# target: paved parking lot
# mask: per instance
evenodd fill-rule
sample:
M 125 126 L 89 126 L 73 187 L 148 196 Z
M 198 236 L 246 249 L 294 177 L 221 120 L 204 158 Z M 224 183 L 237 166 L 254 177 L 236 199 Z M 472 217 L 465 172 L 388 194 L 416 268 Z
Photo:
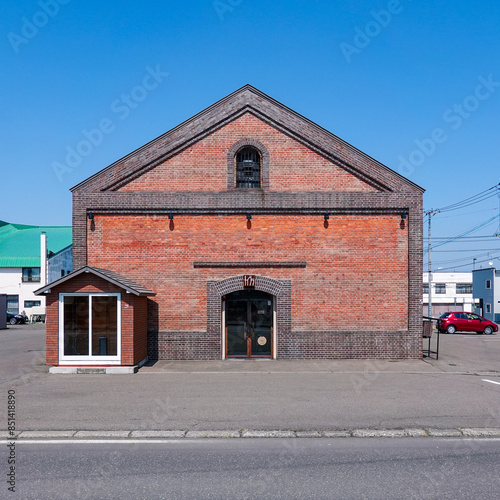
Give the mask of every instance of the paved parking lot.
M 294 430 L 367 428 L 376 429 L 486 427 L 500 428 L 500 335 L 480 336 L 473 334 L 441 335 L 439 360 L 429 359 L 406 361 L 349 360 L 333 361 L 240 360 L 205 362 L 156 362 L 144 367 L 135 375 L 50 375 L 44 363 L 44 325 L 16 325 L 0 332 L 3 359 L 0 370 L 0 384 L 3 391 L 16 390 L 18 430 L 107 430 L 140 429 L 147 430 L 290 429 Z M 6 429 L 4 420 L 0 428 Z

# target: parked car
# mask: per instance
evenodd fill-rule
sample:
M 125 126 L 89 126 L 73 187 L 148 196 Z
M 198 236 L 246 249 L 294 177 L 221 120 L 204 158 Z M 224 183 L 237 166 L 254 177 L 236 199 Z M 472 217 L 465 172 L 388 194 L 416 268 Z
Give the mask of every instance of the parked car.
M 498 331 L 498 325 L 490 321 L 485 318 L 474 313 L 464 312 L 447 312 L 442 314 L 438 320 L 437 325 L 439 332 L 452 334 L 458 331 L 467 332 L 475 332 L 478 334 L 491 334 Z
M 12 324 L 10 325 L 20 324 L 25 324 L 27 317 L 21 314 L 15 314 L 7 312 L 7 323 Z

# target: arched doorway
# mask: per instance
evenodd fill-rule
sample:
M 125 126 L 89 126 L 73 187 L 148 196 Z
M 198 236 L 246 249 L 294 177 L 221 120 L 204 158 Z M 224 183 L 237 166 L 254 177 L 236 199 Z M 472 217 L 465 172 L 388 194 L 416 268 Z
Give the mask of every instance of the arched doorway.
M 273 330 L 274 324 L 274 303 L 272 295 L 262 291 L 254 290 L 242 290 L 225 295 L 225 326 L 224 330 L 225 338 L 225 357 L 265 357 L 272 358 L 274 346 Z

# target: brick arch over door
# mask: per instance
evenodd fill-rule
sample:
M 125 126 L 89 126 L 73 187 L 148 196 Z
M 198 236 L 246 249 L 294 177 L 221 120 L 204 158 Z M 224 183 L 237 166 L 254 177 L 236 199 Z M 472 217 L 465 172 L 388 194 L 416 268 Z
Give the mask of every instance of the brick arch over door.
M 284 334 L 290 333 L 291 327 L 291 280 L 277 280 L 262 276 L 257 275 L 254 290 L 262 291 L 270 294 L 275 297 L 277 318 L 277 333 L 278 343 L 280 337 Z M 219 281 L 211 281 L 207 282 L 207 333 L 221 335 L 222 296 L 238 291 L 245 290 L 244 283 L 244 276 L 240 275 Z

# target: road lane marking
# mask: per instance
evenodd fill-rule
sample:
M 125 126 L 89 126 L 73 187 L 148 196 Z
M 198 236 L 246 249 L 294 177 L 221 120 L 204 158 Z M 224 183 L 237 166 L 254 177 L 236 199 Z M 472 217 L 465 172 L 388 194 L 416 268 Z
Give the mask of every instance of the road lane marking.
M 166 443 L 173 444 L 185 443 L 204 442 L 211 441 L 208 439 L 201 439 L 193 440 L 188 438 L 178 439 L 167 438 L 161 439 L 134 439 L 127 438 L 105 439 L 42 439 L 18 438 L 15 440 L 0 440 L 0 444 L 10 443 L 14 442 L 18 445 L 33 444 L 110 444 L 162 444 Z
M 488 382 L 493 384 L 500 385 L 500 382 L 498 382 L 486 379 L 482 379 L 482 381 Z

